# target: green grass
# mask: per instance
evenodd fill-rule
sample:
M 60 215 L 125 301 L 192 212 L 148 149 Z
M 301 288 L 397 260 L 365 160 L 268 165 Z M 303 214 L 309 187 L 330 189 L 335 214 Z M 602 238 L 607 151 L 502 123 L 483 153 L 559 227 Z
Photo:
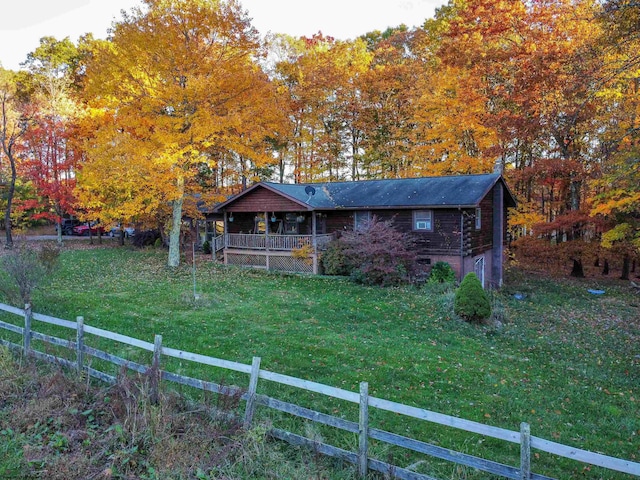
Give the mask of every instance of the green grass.
M 253 356 L 260 356 L 261 368 L 356 391 L 360 382 L 369 382 L 370 395 L 517 431 L 521 422 L 529 422 L 534 436 L 638 462 L 640 458 L 639 370 L 640 298 L 615 282 L 607 283 L 605 296 L 590 295 L 586 289 L 604 287 L 592 281 L 556 281 L 515 271 L 507 276 L 507 286 L 492 299 L 502 315 L 502 327 L 469 325 L 453 315 L 453 294 L 438 287 L 382 289 L 355 285 L 343 279 L 277 274 L 223 267 L 200 261 L 196 274 L 198 299 L 194 299 L 190 265 L 174 271 L 165 268 L 165 251 L 100 248 L 62 252 L 59 269 L 33 299 L 34 311 L 72 320 L 80 314 L 87 324 L 152 342 L 155 334 L 163 335 L 163 345 L 250 365 Z M 516 466 L 519 447 L 381 412 L 372 412 L 373 426 Z M 277 394 L 301 405 L 357 420 L 357 407 L 261 382 L 259 393 Z M 585 473 L 583 465 L 541 453 L 532 460 L 535 472 L 566 479 L 583 473 L 590 478 L 630 478 L 594 467 Z M 190 376 L 247 386 L 247 377 L 169 359 L 167 368 Z M 423 472 L 450 478 L 488 478 L 435 460 L 421 466 Z M 413 463 L 417 458 L 375 443 L 373 449 L 383 461 L 391 454 L 402 467 Z M 330 429 L 315 427 L 324 438 L 339 446 L 354 448 L 358 441 L 351 436 L 339 436 Z M 108 348 L 146 362 L 148 357 L 115 345 Z M 285 426 L 304 432 L 304 427 L 285 419 Z M 515 292 L 526 294 L 525 300 L 514 299 Z

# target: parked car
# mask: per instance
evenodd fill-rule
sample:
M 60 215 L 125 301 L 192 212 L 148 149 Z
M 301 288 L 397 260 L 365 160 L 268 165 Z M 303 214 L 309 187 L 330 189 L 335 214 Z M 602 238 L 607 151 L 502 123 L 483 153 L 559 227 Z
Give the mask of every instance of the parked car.
M 73 227 L 73 234 L 80 236 L 88 236 L 91 234 L 93 235 L 104 234 L 104 228 L 100 225 L 92 224 L 91 226 L 86 224 L 76 225 L 78 226 Z
M 60 225 L 56 223 L 55 227 L 57 232 L 60 227 L 63 235 L 74 235 L 73 228 L 76 226 L 80 225 L 81 223 L 79 220 L 66 218 L 62 220 Z
M 131 237 L 135 235 L 135 228 L 133 227 L 125 227 L 121 230 L 124 232 L 124 237 L 127 238 Z M 121 228 L 118 224 L 110 229 L 109 234 L 110 237 L 118 237 L 120 234 Z

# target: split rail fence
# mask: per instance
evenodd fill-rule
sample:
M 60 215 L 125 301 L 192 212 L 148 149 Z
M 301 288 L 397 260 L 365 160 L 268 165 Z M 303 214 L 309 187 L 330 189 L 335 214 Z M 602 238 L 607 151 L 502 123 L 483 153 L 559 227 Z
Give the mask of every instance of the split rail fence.
M 29 356 L 66 366 L 106 382 L 115 383 L 116 377 L 88 366 L 85 356 L 91 356 L 140 373 L 155 372 L 158 379 L 173 382 L 218 394 L 238 396 L 246 402 L 243 420 L 245 427 L 250 427 L 257 406 L 263 406 L 301 418 L 356 434 L 358 438 L 358 450 L 354 452 L 316 441 L 284 430 L 274 428 L 268 433 L 273 437 L 298 446 L 306 446 L 322 454 L 341 459 L 355 465 L 362 479 L 370 469 L 402 480 L 437 480 L 432 477 L 369 457 L 369 439 L 375 440 L 502 477 L 517 480 L 547 480 L 552 478 L 532 472 L 532 449 L 571 459 L 583 463 L 633 475 L 640 476 L 640 464 L 572 447 L 532 436 L 528 423 L 522 423 L 518 432 L 369 396 L 367 382 L 361 383 L 359 393 L 260 369 L 260 357 L 254 357 L 251 365 L 206 356 L 162 346 L 162 336 L 156 335 L 153 343 L 133 338 L 84 324 L 83 316 L 74 322 L 32 312 L 29 305 L 22 309 L 0 303 L 0 310 L 24 317 L 24 326 L 0 321 L 0 328 L 23 336 L 20 344 L 0 338 L 0 344 L 21 351 L 24 356 Z M 477 457 L 371 427 L 369 421 L 369 408 L 374 408 L 520 445 L 520 465 L 516 467 Z M 259 379 L 266 380 L 346 401 L 359 405 L 359 418 L 357 422 L 329 415 L 257 393 Z M 250 375 L 248 388 L 230 387 L 165 371 L 160 368 L 162 355 Z M 84 337 L 88 334 L 108 339 L 153 353 L 152 366 L 146 366 L 86 345 Z M 34 331 L 32 327 L 33 320 L 74 330 L 75 340 L 66 340 Z M 75 361 L 38 351 L 31 347 L 32 339 L 75 351 Z M 151 395 L 158 397 L 158 382 L 151 382 Z

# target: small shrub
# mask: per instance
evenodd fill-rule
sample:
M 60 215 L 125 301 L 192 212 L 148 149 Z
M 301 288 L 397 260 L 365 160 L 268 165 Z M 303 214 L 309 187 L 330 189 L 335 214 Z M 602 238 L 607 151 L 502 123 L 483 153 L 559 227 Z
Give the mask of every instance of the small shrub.
M 292 250 L 292 257 L 296 259 L 300 260 L 309 265 L 313 264 L 312 254 L 313 256 L 313 248 L 311 244 L 306 244 Z
M 490 300 L 491 308 L 491 317 L 490 319 L 493 324 L 498 327 L 502 326 L 508 321 L 506 309 L 500 297 L 495 291 L 491 290 L 487 293 Z
M 439 261 L 434 264 L 432 268 L 427 282 L 431 284 L 436 283 L 454 283 L 456 279 L 456 275 L 455 272 L 449 263 L 443 261 Z
M 44 244 L 41 248 L 38 254 L 38 258 L 40 262 L 45 269 L 47 273 L 51 273 L 57 265 L 59 258 L 60 254 L 60 250 L 57 246 L 46 244 Z
M 408 277 L 406 266 L 402 263 L 393 258 L 382 256 L 377 256 L 364 262 L 360 267 L 356 268 L 351 271 L 350 277 L 354 282 L 366 285 L 379 285 L 383 286 L 398 285 L 406 281 Z
M 426 282 L 422 288 L 426 296 L 435 298 L 437 297 L 454 291 L 456 285 L 452 282 L 443 283 L 435 282 Z
M 137 233 L 132 238 L 132 244 L 135 246 L 140 248 L 146 246 L 156 245 L 160 241 L 161 243 L 160 234 L 158 230 L 147 230 Z
M 33 292 L 53 269 L 57 260 L 57 255 L 52 249 L 43 254 L 44 250 L 38 250 L 27 244 L 16 244 L 13 248 L 0 258 L 0 263 L 6 275 L 0 277 L 0 292 L 4 294 L 11 303 L 21 306 L 31 302 L 31 297 Z
M 464 278 L 459 287 L 456 291 L 454 301 L 454 312 L 461 317 L 468 321 L 480 323 L 491 316 L 491 304 L 488 296 L 474 272 L 470 272 Z
M 346 276 L 350 275 L 353 268 L 345 252 L 346 248 L 345 244 L 339 240 L 334 240 L 327 245 L 327 249 L 323 253 L 321 259 L 325 274 L 330 275 L 339 275 Z
M 212 250 L 210 242 L 207 240 L 202 244 L 203 253 L 208 255 L 212 253 Z

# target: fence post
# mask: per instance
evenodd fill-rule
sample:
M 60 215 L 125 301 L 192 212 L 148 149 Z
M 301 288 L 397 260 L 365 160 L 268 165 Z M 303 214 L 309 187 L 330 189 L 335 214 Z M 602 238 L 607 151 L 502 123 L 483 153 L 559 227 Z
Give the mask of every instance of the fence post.
M 366 478 L 368 467 L 368 397 L 368 382 L 360 382 L 359 423 L 358 433 L 359 437 L 358 462 L 358 473 L 360 478 Z
M 520 480 L 529 480 L 531 473 L 531 444 L 530 425 L 522 421 L 520 429 L 521 460 L 520 476 Z
M 84 358 L 84 319 L 81 315 L 76 318 L 77 323 L 76 342 L 76 354 L 77 372 L 80 376 L 83 370 Z
M 261 359 L 261 357 L 253 357 L 251 373 L 247 400 L 244 420 L 243 424 L 245 429 L 249 428 L 251 424 L 255 410 L 255 402 Z
M 159 382 L 161 374 L 160 373 L 160 363 L 162 348 L 162 335 L 155 335 L 154 342 L 154 348 L 152 364 L 151 370 L 150 387 L 150 400 L 153 404 L 158 403 L 159 397 Z
M 31 339 L 32 334 L 31 331 L 32 313 L 31 304 L 27 303 L 24 310 L 24 319 L 23 344 L 23 357 L 27 357 L 29 355 Z

